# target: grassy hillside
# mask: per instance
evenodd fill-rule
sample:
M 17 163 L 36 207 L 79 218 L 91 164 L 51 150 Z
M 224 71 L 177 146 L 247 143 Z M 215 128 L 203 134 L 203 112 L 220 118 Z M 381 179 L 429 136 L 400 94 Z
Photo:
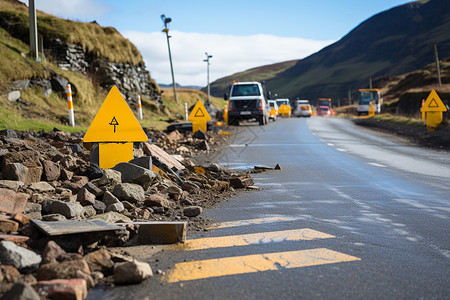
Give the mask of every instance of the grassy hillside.
M 210 84 L 210 88 L 211 94 L 216 95 L 214 96 L 222 97 L 224 93 L 228 93 L 227 86 L 229 85 L 234 81 L 263 81 L 268 80 L 274 78 L 279 74 L 295 65 L 299 61 L 297 60 L 290 61 L 268 65 L 256 68 L 254 68 L 219 79 Z
M 0 129 L 8 128 L 22 130 L 50 130 L 56 127 L 70 132 L 86 130 L 109 92 L 96 85 L 96 79 L 74 72 L 63 70 L 56 65 L 51 57 L 47 57 L 46 61 L 39 63 L 30 58 L 28 12 L 28 7 L 22 3 L 15 0 L 0 0 Z M 102 27 L 96 23 L 86 23 L 60 19 L 40 11 L 37 12 L 39 34 L 44 35 L 44 44 L 49 44 L 53 39 L 58 38 L 63 42 L 82 45 L 85 51 L 94 56 L 105 58 L 112 62 L 120 62 L 135 65 L 143 64 L 143 58 L 135 46 L 112 27 Z M 198 99 L 206 99 L 206 94 L 200 91 L 179 89 L 178 94 L 180 104 L 176 104 L 169 88 L 163 95 L 163 105 L 159 106 L 152 100 L 142 96 L 142 103 L 144 120 L 140 121 L 142 127 L 155 127 L 161 129 L 167 126 L 166 119 L 175 119 L 177 115 L 184 115 L 184 102 L 191 104 Z M 20 101 L 10 102 L 5 98 L 5 94 L 10 90 L 10 82 L 17 80 L 39 78 L 49 79 L 54 74 L 60 75 L 67 79 L 77 87 L 73 100 L 76 124 L 75 128 L 66 125 L 68 116 L 66 96 L 62 93 L 53 93 L 49 96 L 45 97 L 42 88 L 34 86 L 21 91 Z M 213 98 L 213 102 L 223 108 L 223 100 Z M 135 111 L 136 117 L 139 112 Z
M 347 98 L 349 88 L 353 93 L 354 98 L 359 88 L 368 88 L 370 78 L 394 76 L 420 69 L 435 61 L 433 43 L 437 43 L 440 59 L 450 57 L 450 0 L 422 0 L 399 6 L 380 13 L 366 20 L 337 42 L 275 74 L 266 70 L 268 66 L 252 69 L 250 74 L 256 74 L 265 79 L 267 89 L 284 97 L 309 99 L 314 103 L 318 97 L 332 98 L 336 105 L 339 99 Z M 242 72 L 228 77 L 217 80 L 211 84 L 213 93 L 218 96 L 223 95 L 223 80 L 230 82 Z

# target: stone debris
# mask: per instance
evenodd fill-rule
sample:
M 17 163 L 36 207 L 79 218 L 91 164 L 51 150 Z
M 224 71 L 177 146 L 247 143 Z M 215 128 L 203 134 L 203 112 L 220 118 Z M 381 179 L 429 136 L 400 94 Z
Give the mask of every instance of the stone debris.
M 131 256 L 119 256 L 110 251 L 108 247 L 130 245 L 148 245 L 162 243 L 176 243 L 185 241 L 187 230 L 204 230 L 211 222 L 201 217 L 204 210 L 235 194 L 237 189 L 250 189 L 254 181 L 247 172 L 231 172 L 215 164 L 194 163 L 197 157 L 214 150 L 227 138 L 213 132 L 181 133 L 175 130 L 169 133 L 146 130 L 150 142 L 134 144 L 134 160 L 118 164 L 114 168 L 103 170 L 91 161 L 91 147 L 82 143 L 83 132 L 72 134 L 55 129 L 50 132 L 22 132 L 7 129 L 0 131 L 0 293 L 1 299 L 86 299 L 88 289 L 98 284 L 137 284 L 153 275 L 151 266 L 147 263 L 137 261 Z M 99 220 L 116 227 L 109 230 L 83 228 L 82 222 L 95 222 Z

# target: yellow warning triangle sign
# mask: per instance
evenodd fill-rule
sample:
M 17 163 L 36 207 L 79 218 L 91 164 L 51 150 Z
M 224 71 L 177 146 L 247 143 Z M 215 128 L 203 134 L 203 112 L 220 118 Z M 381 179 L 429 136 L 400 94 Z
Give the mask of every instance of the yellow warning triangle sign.
M 211 117 L 210 116 L 206 110 L 204 106 L 200 100 L 198 100 L 198 101 L 194 107 L 188 118 L 189 121 L 196 121 L 194 122 L 205 121 L 203 122 L 211 121 Z
M 148 141 L 148 138 L 123 97 L 117 87 L 113 86 L 107 96 L 87 131 L 83 139 L 84 142 L 129 142 Z
M 434 89 L 430 92 L 430 93 L 422 107 L 422 111 L 425 112 L 444 112 L 448 110 Z

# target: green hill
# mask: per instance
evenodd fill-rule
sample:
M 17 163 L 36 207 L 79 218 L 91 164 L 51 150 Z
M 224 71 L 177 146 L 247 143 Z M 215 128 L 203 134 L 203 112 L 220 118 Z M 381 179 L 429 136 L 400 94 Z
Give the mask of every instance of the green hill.
M 370 78 L 398 75 L 422 68 L 426 65 L 435 61 L 433 43 L 437 43 L 440 58 L 450 57 L 450 0 L 424 0 L 402 5 L 380 13 L 370 18 L 362 23 L 337 42 L 302 60 L 283 71 L 275 74 L 265 72 L 266 66 L 253 69 L 253 73 L 260 73 L 261 78 L 266 74 L 266 87 L 274 93 L 293 99 L 299 97 L 303 99 L 311 99 L 313 104 L 318 97 L 333 98 L 336 104 L 338 98 L 342 99 L 347 98 L 348 90 L 355 91 L 360 88 L 368 87 Z M 211 84 L 218 97 L 224 90 L 219 93 L 215 87 L 219 85 L 215 82 Z M 221 78 L 217 83 L 223 83 Z

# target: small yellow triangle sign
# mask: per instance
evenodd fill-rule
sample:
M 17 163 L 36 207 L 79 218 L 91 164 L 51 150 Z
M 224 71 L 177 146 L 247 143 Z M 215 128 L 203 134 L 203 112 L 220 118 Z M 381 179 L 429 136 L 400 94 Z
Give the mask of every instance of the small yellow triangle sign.
M 430 92 L 430 93 L 422 107 L 422 111 L 425 112 L 444 112 L 448 110 L 434 89 Z
M 194 107 L 188 118 L 189 121 L 196 121 L 194 122 L 205 121 L 203 122 L 211 121 L 211 117 L 210 116 L 206 110 L 204 106 L 200 100 L 198 100 L 198 101 Z
M 84 142 L 129 142 L 148 141 L 148 138 L 123 97 L 117 87 L 113 86 L 107 96 L 87 131 L 83 139 Z

